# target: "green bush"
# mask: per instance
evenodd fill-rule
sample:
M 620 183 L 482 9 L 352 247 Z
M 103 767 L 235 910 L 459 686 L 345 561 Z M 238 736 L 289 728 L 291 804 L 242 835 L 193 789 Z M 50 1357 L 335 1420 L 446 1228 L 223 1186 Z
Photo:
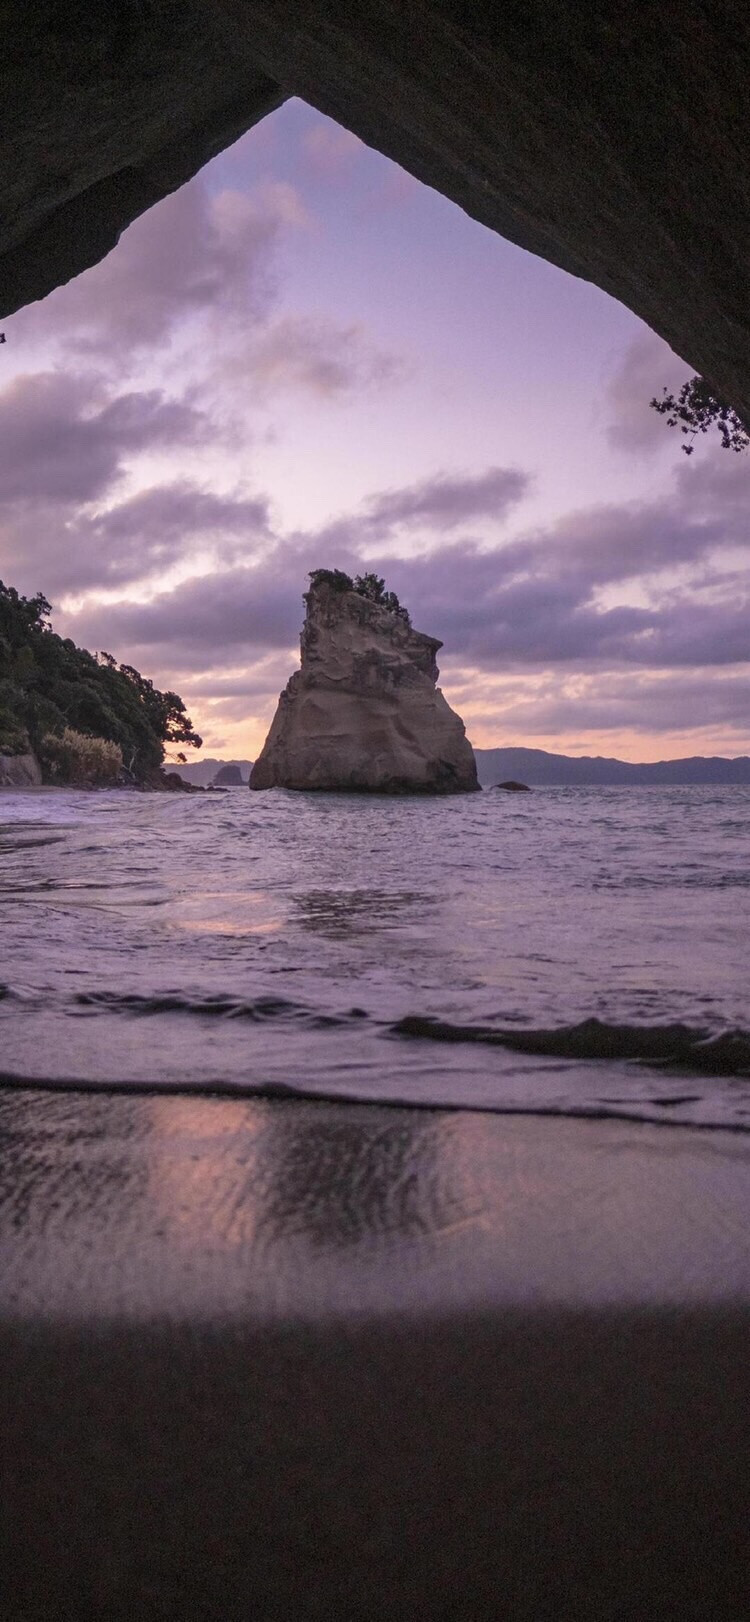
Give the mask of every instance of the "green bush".
M 343 593 L 354 589 L 354 583 L 352 577 L 338 569 L 331 570 L 320 568 L 310 572 L 309 578 L 313 589 L 323 584 L 327 585 L 334 591 Z
M 55 781 L 71 785 L 90 785 L 103 786 L 114 783 L 118 780 L 123 764 L 122 752 L 119 746 L 104 738 L 88 736 L 66 726 L 61 736 L 49 732 L 41 739 L 40 752 L 41 762 L 47 776 Z
M 401 605 L 395 593 L 386 589 L 384 579 L 371 572 L 352 578 L 343 571 L 337 569 L 331 570 L 320 568 L 310 572 L 311 589 L 323 584 L 328 585 L 333 591 L 342 593 L 351 591 L 399 616 L 407 625 L 411 625 L 411 619 L 407 609 Z

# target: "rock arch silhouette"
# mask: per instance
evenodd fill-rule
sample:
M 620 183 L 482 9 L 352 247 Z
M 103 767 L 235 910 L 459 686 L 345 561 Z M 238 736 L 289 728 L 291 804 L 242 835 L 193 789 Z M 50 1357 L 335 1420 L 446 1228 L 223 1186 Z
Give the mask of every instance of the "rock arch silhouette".
M 71 0 L 42 0 L 30 10 L 18 6 L 4 22 L 2 92 L 4 135 L 0 165 L 0 314 L 8 315 L 105 256 L 124 227 L 290 95 L 302 96 L 500 234 L 613 294 L 659 333 L 750 420 L 750 302 L 747 298 L 749 154 L 750 12 L 701 0 L 547 0 L 505 0 L 493 7 L 446 0 L 351 0 L 345 7 L 327 0 L 121 0 L 117 6 L 83 7 Z

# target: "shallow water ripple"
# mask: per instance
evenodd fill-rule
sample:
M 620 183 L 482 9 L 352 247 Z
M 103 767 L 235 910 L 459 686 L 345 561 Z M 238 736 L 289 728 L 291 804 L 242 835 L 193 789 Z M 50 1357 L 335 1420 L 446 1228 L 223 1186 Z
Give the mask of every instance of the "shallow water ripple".
M 750 1129 L 750 1087 L 746 958 L 750 927 L 750 789 L 545 789 L 518 800 L 495 794 L 436 801 L 229 791 L 219 796 L 143 796 L 118 793 L 4 792 L 0 798 L 0 905 L 3 919 L 0 1000 L 0 1070 L 7 1086 L 21 1080 L 53 1084 L 253 1092 L 281 1092 L 503 1111 L 618 1115 Z

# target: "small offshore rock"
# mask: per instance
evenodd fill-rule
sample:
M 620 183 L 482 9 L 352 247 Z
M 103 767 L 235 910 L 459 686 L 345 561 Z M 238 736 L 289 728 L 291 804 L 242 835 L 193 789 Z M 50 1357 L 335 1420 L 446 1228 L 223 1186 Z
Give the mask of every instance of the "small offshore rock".
M 169 792 L 203 793 L 207 791 L 200 786 L 188 783 L 176 772 L 166 772 L 161 770 L 153 783 L 146 784 L 145 787 L 152 787 Z
M 511 792 L 530 792 L 530 786 L 522 782 L 514 780 L 507 780 L 494 785 L 495 788 Z
M 222 765 L 213 778 L 210 786 L 214 788 L 219 787 L 244 786 L 244 783 L 239 765 L 234 763 L 227 763 Z

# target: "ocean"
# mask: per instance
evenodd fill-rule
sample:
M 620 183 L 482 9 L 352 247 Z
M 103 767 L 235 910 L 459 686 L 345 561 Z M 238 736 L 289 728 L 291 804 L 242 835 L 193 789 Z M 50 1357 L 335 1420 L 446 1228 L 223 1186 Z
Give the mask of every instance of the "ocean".
M 0 796 L 0 1080 L 3 1085 L 293 1095 L 503 1112 L 617 1117 L 750 1131 L 748 968 L 750 933 L 750 787 L 543 788 L 521 796 L 495 792 L 441 799 L 250 792 L 244 787 L 204 796 L 73 791 L 3 792 Z

